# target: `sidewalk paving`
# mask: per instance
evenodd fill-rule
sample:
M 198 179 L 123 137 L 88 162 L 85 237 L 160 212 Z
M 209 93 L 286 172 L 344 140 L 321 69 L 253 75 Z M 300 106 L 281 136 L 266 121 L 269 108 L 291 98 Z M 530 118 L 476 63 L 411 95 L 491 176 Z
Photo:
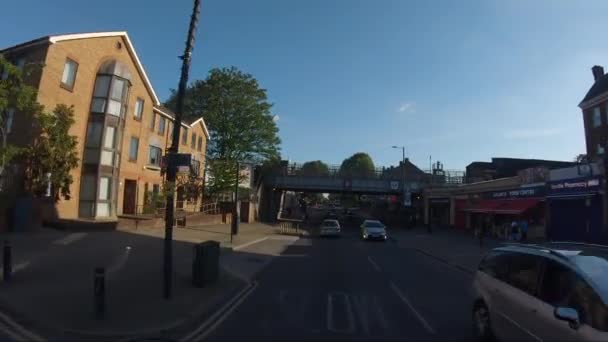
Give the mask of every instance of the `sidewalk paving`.
M 480 261 L 491 249 L 501 246 L 504 242 L 491 238 L 484 238 L 483 247 L 480 247 L 478 239 L 474 237 L 471 233 L 458 231 L 447 228 L 435 229 L 430 233 L 424 228 L 415 228 L 410 230 L 400 229 L 395 230 L 392 234 L 400 248 L 410 248 L 458 268 L 467 273 L 474 273 L 477 268 Z
M 95 336 L 113 339 L 132 336 L 153 334 L 165 330 L 169 331 L 195 319 L 199 319 L 238 292 L 265 263 L 251 262 L 257 258 L 269 258 L 278 254 L 298 237 L 276 237 L 274 226 L 256 224 L 242 224 L 239 234 L 233 241 L 234 246 L 245 246 L 234 251 L 229 243 L 229 225 L 206 226 L 201 229 L 174 228 L 173 259 L 174 271 L 172 300 L 165 300 L 162 296 L 163 229 L 153 229 L 126 231 L 79 233 L 69 233 L 46 230 L 31 233 L 1 234 L 0 239 L 10 239 L 13 246 L 15 263 L 28 263 L 23 269 L 16 270 L 10 282 L 0 282 L 0 309 L 11 316 L 24 326 L 52 339 L 67 339 Z M 220 263 L 221 270 L 218 282 L 205 288 L 195 288 L 191 283 L 193 244 L 208 240 L 221 241 Z M 106 296 L 107 316 L 101 320 L 94 318 L 93 297 L 93 272 L 95 267 L 106 267 Z M 273 240 L 269 252 L 250 242 Z

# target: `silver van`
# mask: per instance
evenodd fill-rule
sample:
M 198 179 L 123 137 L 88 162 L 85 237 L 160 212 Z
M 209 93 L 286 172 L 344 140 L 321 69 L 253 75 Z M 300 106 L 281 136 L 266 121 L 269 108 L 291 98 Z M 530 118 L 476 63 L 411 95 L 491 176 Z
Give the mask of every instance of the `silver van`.
M 473 284 L 474 300 L 472 308 L 475 335 L 481 342 L 496 339 L 503 341 L 608 341 L 608 247 L 575 243 L 550 243 L 541 245 L 509 244 L 503 247 L 493 249 L 481 262 L 474 278 Z

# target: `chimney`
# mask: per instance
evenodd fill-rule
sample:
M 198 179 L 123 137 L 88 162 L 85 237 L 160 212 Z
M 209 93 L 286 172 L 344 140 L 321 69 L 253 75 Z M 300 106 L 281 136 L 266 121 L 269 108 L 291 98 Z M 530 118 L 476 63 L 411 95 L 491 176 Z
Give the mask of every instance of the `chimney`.
M 592 67 L 592 73 L 594 77 L 594 81 L 596 81 L 604 75 L 604 70 L 602 66 L 601 66 L 596 65 Z

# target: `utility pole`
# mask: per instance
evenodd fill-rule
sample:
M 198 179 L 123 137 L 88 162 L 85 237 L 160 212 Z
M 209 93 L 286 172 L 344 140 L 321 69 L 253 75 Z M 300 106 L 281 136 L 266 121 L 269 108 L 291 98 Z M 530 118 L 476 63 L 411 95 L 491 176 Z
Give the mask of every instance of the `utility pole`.
M 199 19 L 200 9 L 200 0 L 194 0 L 194 4 L 191 16 L 185 48 L 183 56 L 181 56 L 182 62 L 181 74 L 176 99 L 176 107 L 175 120 L 173 128 L 172 144 L 168 151 L 167 175 L 168 191 L 166 198 L 165 231 L 164 247 L 163 288 L 164 299 L 171 299 L 173 270 L 172 257 L 172 240 L 174 220 L 175 191 L 174 187 L 177 175 L 177 171 L 176 158 L 178 151 L 184 101 L 184 95 L 186 90 L 193 46 L 195 39 L 195 33 Z
M 231 226 L 230 243 L 232 244 L 233 240 L 233 236 L 238 234 L 240 215 L 240 209 L 238 203 L 238 196 L 240 173 L 240 164 L 237 160 L 236 167 L 236 179 L 234 191 L 234 209 L 232 221 Z

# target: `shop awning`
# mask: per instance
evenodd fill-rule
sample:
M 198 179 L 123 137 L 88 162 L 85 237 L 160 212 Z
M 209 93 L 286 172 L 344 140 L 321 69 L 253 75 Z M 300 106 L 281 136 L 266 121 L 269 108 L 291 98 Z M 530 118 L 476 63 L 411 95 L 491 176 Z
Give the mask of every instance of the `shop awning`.
M 538 198 L 528 198 L 524 199 L 502 200 L 483 200 L 474 205 L 462 209 L 465 211 L 477 213 L 513 214 L 520 214 L 537 205 L 542 199 Z

